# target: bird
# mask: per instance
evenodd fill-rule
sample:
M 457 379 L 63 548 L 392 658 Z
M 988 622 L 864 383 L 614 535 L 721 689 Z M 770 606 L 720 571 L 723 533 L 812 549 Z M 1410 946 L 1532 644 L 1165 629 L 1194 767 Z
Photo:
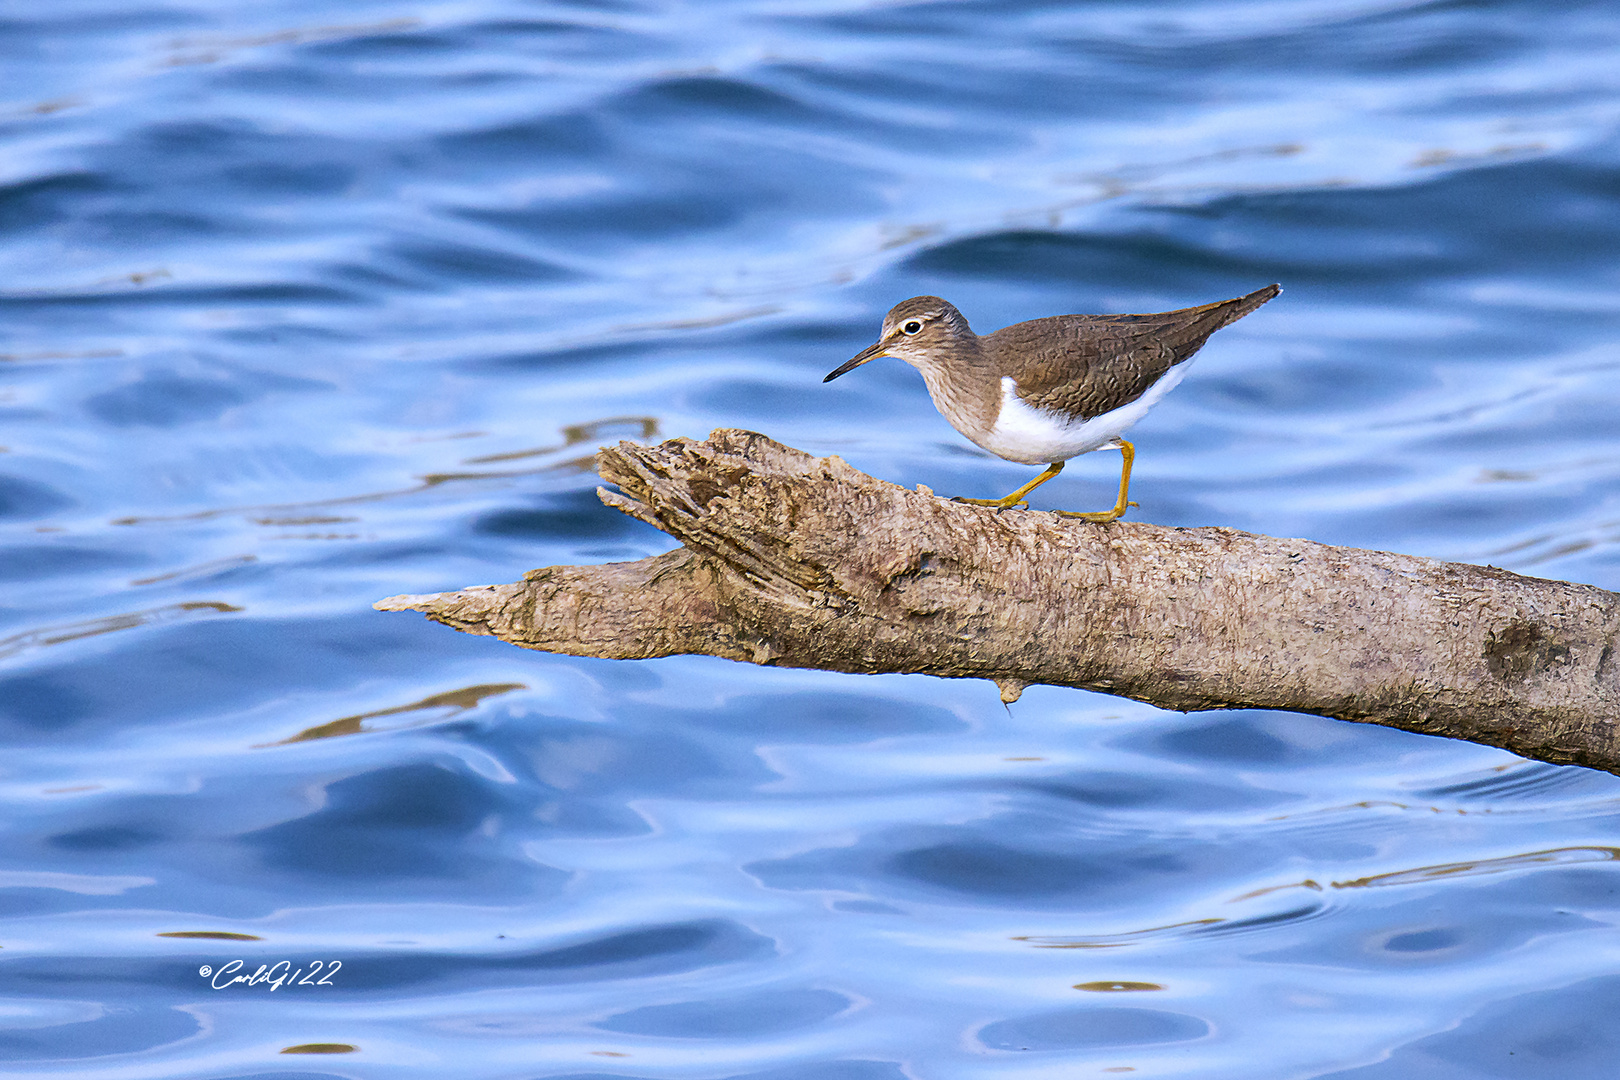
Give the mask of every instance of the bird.
M 980 337 L 957 308 L 937 296 L 916 296 L 898 303 L 886 314 L 878 340 L 823 378 L 827 383 L 878 357 L 895 357 L 919 369 L 936 408 L 958 432 L 987 451 L 1009 461 L 1047 467 L 1038 476 L 1001 499 L 957 498 L 959 502 L 1002 509 L 1027 508 L 1026 495 L 1059 473 L 1069 458 L 1098 449 L 1120 449 L 1123 458 L 1117 501 L 1110 510 L 1090 512 L 1058 510 L 1056 514 L 1097 522 L 1112 522 L 1126 513 L 1135 449 L 1122 435 L 1185 377 L 1191 359 L 1215 331 L 1253 312 L 1282 291 L 1273 283 L 1241 297 L 1161 313 L 1051 316 L 1015 324 Z

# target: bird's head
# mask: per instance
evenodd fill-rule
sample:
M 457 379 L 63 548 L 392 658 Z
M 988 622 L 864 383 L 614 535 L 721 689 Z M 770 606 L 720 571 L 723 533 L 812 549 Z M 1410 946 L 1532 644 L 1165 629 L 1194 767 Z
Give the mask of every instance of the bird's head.
M 902 360 L 924 371 L 957 349 L 977 345 L 977 340 L 966 320 L 954 306 L 939 297 L 919 296 L 903 301 L 892 308 L 885 317 L 878 340 L 827 376 L 823 381 L 830 381 L 877 357 L 888 356 Z

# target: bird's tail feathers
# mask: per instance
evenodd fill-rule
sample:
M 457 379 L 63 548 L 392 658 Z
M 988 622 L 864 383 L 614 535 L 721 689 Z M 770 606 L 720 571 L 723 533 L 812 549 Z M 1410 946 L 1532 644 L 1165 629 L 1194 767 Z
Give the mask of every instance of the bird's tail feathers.
M 1207 325 L 1207 334 L 1211 334 L 1251 313 L 1282 292 L 1280 285 L 1271 284 L 1244 296 L 1191 308 L 1188 312 L 1201 331 Z

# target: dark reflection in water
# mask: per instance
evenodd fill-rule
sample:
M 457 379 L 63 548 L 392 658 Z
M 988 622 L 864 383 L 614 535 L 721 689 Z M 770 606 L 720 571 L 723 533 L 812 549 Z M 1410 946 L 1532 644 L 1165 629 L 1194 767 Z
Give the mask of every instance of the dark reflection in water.
M 438 880 L 448 887 L 475 888 L 488 894 L 554 891 L 568 878 L 566 872 L 539 865 L 524 866 L 502 857 L 497 839 L 501 815 L 508 805 L 499 792 L 459 769 L 423 763 L 376 770 L 328 785 L 322 810 L 242 837 L 239 842 L 258 853 L 267 868 L 335 887 L 374 891 L 405 881 Z
M 1124 1008 L 1090 1008 L 1067 1010 L 991 1024 L 980 1030 L 977 1037 L 987 1047 L 997 1050 L 1028 1050 L 1049 1051 L 1180 1042 L 1202 1037 L 1209 1032 L 1209 1025 L 1196 1017 L 1168 1011 Z
M 1336 890 L 1425 884 L 1442 879 L 1490 875 L 1577 864 L 1610 862 L 1620 856 L 1616 849 L 1587 847 L 1535 852 L 1507 857 L 1394 872 L 1343 882 L 1333 882 L 1327 887 Z M 1084 937 L 1060 937 L 1016 936 L 1014 940 L 1029 942 L 1039 948 L 1098 949 L 1148 943 L 1165 936 L 1242 932 L 1325 914 L 1331 910 L 1326 903 L 1311 903 L 1280 911 L 1241 918 L 1210 917 L 1164 926 Z M 1393 937 L 1385 946 L 1399 951 L 1427 951 L 1429 946 L 1415 943 L 1453 940 L 1447 931 L 1427 931 Z M 1324 886 L 1308 879 L 1301 883 L 1257 889 L 1229 902 L 1241 902 L 1299 887 L 1322 893 Z
M 852 1004 L 846 996 L 829 991 L 803 990 L 755 993 L 739 998 L 688 1002 L 644 1007 L 615 1015 L 597 1023 L 604 1030 L 633 1034 L 685 1038 L 716 1038 L 749 1037 L 793 1029 L 824 1021 L 844 1011 Z
M 61 510 L 71 505 L 72 499 L 44 484 L 11 475 L 0 474 L 0 519 L 36 519 Z
M 0 1059 L 15 1062 L 47 1060 L 81 1060 L 149 1051 L 196 1035 L 201 1030 L 197 1018 L 177 1009 L 155 1006 L 124 1006 L 107 1010 L 103 1016 L 64 1023 L 40 1030 L 0 1030 Z
M 1575 1080 L 1601 1080 L 1613 1074 L 1613 1063 L 1620 1054 L 1620 1039 L 1608 1026 L 1590 1024 L 1588 1010 L 1620 1007 L 1620 979 L 1610 977 L 1584 981 L 1554 990 L 1521 995 L 1502 1000 L 1466 1018 L 1458 1028 L 1414 1042 L 1379 1063 L 1325 1075 L 1324 1080 L 1380 1080 L 1418 1076 L 1449 1080 L 1486 1076 L 1515 1080 L 1553 1076 Z

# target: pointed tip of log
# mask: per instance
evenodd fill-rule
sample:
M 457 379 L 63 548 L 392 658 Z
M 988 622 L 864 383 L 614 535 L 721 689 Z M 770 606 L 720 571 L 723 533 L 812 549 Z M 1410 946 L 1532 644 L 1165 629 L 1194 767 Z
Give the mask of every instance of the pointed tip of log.
M 376 611 L 428 611 L 440 597 L 441 594 L 401 594 L 378 600 L 372 606 Z

